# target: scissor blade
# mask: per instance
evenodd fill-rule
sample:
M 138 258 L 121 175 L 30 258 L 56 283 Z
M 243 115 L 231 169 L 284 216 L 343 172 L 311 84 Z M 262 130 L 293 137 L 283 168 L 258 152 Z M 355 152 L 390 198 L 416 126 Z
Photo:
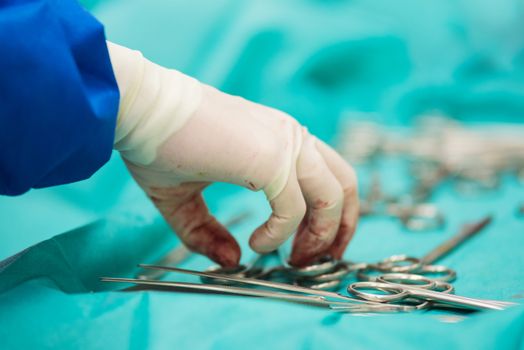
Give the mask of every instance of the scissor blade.
M 397 284 L 395 283 L 387 282 L 387 285 L 391 285 L 403 290 L 414 293 L 421 296 L 428 300 L 433 300 L 438 302 L 447 303 L 450 305 L 460 307 L 469 307 L 475 309 L 485 309 L 502 310 L 510 306 L 518 304 L 509 302 L 493 300 L 474 298 L 462 296 L 421 288 L 414 285 Z

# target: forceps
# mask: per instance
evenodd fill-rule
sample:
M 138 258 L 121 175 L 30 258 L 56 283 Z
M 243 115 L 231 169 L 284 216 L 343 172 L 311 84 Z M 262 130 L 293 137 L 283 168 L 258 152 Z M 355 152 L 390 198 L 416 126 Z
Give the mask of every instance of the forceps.
M 349 293 L 368 301 L 387 303 L 405 301 L 411 299 L 417 299 L 426 302 L 435 302 L 439 304 L 463 309 L 476 310 L 483 310 L 487 309 L 496 310 L 502 310 L 511 305 L 515 305 L 515 303 L 500 301 L 488 300 L 472 298 L 450 294 L 445 291 L 439 291 L 433 290 L 440 282 L 419 276 L 418 280 L 424 280 L 425 284 L 420 285 L 412 284 L 413 277 L 418 275 L 406 274 L 387 274 L 382 276 L 375 282 L 356 282 L 349 285 L 347 289 Z M 367 290 L 378 291 L 387 294 L 379 294 L 362 291 Z
M 352 311 L 361 313 L 366 312 L 395 311 L 393 310 L 403 311 L 408 310 L 408 307 L 400 305 L 386 305 L 354 298 L 332 292 L 315 290 L 308 288 L 276 282 L 260 280 L 251 278 L 236 277 L 208 272 L 202 272 L 166 266 L 160 266 L 141 264 L 140 267 L 145 269 L 162 270 L 194 275 L 207 278 L 211 280 L 228 280 L 237 283 L 241 283 L 280 290 L 280 292 L 247 288 L 242 288 L 229 285 L 215 284 L 202 284 L 151 280 L 123 278 L 104 277 L 100 279 L 105 282 L 109 282 L 132 283 L 141 285 L 171 287 L 217 292 L 249 296 L 262 297 L 326 306 L 333 304 L 344 305 Z M 285 293 L 281 291 L 293 292 L 295 293 Z

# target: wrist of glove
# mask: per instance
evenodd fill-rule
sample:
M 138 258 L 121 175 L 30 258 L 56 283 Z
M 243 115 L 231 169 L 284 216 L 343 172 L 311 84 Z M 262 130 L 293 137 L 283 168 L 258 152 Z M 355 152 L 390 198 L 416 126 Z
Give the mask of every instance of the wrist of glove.
M 214 182 L 229 182 L 255 191 L 263 190 L 270 203 L 273 213 L 250 237 L 250 247 L 261 254 L 274 250 L 296 231 L 290 263 L 299 266 L 305 265 L 326 254 L 340 259 L 354 232 L 358 216 L 358 199 L 355 173 L 351 167 L 331 148 L 313 136 L 293 118 L 283 112 L 223 93 L 177 71 L 164 68 L 144 59 L 140 53 L 108 42 L 111 58 L 121 95 L 121 99 L 114 147 L 120 151 L 132 175 L 154 203 L 167 221 L 189 249 L 205 255 L 224 266 L 236 266 L 240 259 L 240 248 L 229 232 L 209 213 L 201 194 L 204 188 Z

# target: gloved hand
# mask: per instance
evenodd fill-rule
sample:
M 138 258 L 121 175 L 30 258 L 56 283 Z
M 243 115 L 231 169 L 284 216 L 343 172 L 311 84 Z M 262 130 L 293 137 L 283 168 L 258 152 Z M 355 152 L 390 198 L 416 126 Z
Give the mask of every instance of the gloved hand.
M 187 247 L 210 258 L 223 266 L 236 266 L 240 259 L 240 249 L 234 238 L 208 211 L 200 192 L 212 182 L 232 183 L 255 191 L 262 190 L 271 204 L 272 214 L 269 219 L 255 230 L 250 239 L 250 245 L 255 252 L 266 253 L 274 250 L 296 231 L 290 262 L 297 266 L 306 265 L 326 253 L 340 259 L 354 232 L 358 216 L 358 199 L 355 172 L 332 148 L 313 136 L 293 118 L 283 112 L 223 93 L 175 70 L 166 69 L 147 60 L 140 53 L 108 42 L 110 56 L 121 95 L 115 142 L 131 173 Z

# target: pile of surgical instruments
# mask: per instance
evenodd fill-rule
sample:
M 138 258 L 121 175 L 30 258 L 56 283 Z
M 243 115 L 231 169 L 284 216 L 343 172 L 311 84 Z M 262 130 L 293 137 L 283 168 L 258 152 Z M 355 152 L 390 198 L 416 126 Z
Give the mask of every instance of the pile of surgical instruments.
M 431 201 L 436 189 L 442 184 L 447 183 L 462 195 L 477 195 L 498 189 L 503 176 L 513 174 L 524 184 L 524 127 L 519 125 L 478 125 L 474 127 L 467 127 L 455 120 L 439 115 L 420 116 L 413 127 L 400 127 L 386 126 L 367 120 L 347 121 L 342 124 L 338 135 L 338 150 L 349 162 L 367 172 L 370 182 L 361 199 L 361 215 L 385 215 L 399 218 L 402 224 L 409 230 L 420 231 L 444 227 L 444 217 L 437 206 Z M 409 172 L 407 178 L 411 179 L 411 188 L 396 195 L 383 193 L 384 182 L 380 178 L 380 165 L 389 160 L 400 160 L 406 164 Z
M 337 311 L 356 313 L 366 313 L 410 311 L 440 307 L 470 310 L 501 310 L 513 304 L 508 302 L 471 298 L 455 295 L 452 283 L 457 275 L 455 271 L 442 265 L 432 265 L 438 260 L 471 237 L 479 232 L 491 222 L 491 217 L 488 216 L 472 224 L 464 225 L 457 234 L 420 259 L 403 255 L 396 255 L 375 263 L 355 263 L 347 261 L 336 261 L 328 258 L 315 264 L 300 268 L 292 267 L 285 263 L 267 267 L 264 262 L 268 256 L 259 256 L 250 264 L 231 269 L 214 267 L 202 272 L 178 268 L 173 266 L 148 265 L 144 264 L 139 266 L 146 270 L 172 272 L 199 276 L 202 283 L 175 282 L 146 278 L 123 278 L 105 277 L 101 279 L 107 282 L 130 283 L 140 286 L 168 288 L 178 290 L 192 290 L 267 298 L 324 306 Z M 344 280 L 354 278 L 360 280 L 347 285 L 347 296 L 332 290 L 340 287 Z

